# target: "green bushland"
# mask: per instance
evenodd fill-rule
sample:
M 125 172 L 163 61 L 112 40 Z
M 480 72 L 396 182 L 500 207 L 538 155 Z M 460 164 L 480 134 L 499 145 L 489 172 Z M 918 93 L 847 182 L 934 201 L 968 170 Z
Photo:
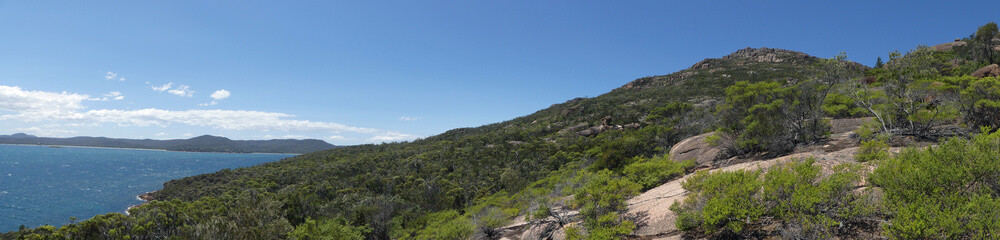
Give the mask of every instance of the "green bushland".
M 683 184 L 684 189 L 691 192 L 683 202 L 675 203 L 671 208 L 677 215 L 676 225 L 690 234 L 713 238 L 746 238 L 779 235 L 784 238 L 801 239 L 805 238 L 822 239 L 853 234 L 852 231 L 862 228 L 870 228 L 874 223 L 867 219 L 877 213 L 877 203 L 854 191 L 860 179 L 858 166 L 846 164 L 835 167 L 829 175 L 822 173 L 821 166 L 813 166 L 814 160 L 808 159 L 798 162 L 780 164 L 764 170 L 746 170 L 709 172 L 702 171 L 688 178 Z
M 827 116 L 835 118 L 850 118 L 866 116 L 866 110 L 857 106 L 853 99 L 843 94 L 834 92 L 827 95 L 823 104 L 822 109 Z
M 303 240 L 363 240 L 365 235 L 372 230 L 362 226 L 360 227 L 352 226 L 343 219 L 326 220 L 318 221 L 307 219 L 304 223 L 296 227 L 290 234 L 290 239 Z
M 790 84 L 782 82 L 764 82 L 750 83 L 741 81 L 727 88 L 725 102 L 719 109 L 722 121 L 722 131 L 732 138 L 731 150 L 736 154 L 746 154 L 765 153 L 769 155 L 776 155 L 790 152 L 797 144 L 813 142 L 824 137 L 829 134 L 829 123 L 822 118 L 822 102 L 826 97 L 818 93 L 827 91 L 827 87 L 813 81 L 805 81 L 794 84 Z
M 888 158 L 890 156 L 888 151 L 889 147 L 884 137 L 862 141 L 859 147 L 858 151 L 855 156 L 855 160 L 859 162 L 866 162 Z
M 617 176 L 609 171 L 602 171 L 594 174 L 590 181 L 575 196 L 575 203 L 582 207 L 580 213 L 587 231 L 588 235 L 583 236 L 578 233 L 568 235 L 567 239 L 590 239 L 594 240 L 613 239 L 618 239 L 634 230 L 636 224 L 629 220 L 622 219 L 618 214 L 626 210 L 625 200 L 640 193 L 642 186 L 623 177 Z
M 584 216 L 588 239 L 623 235 L 629 228 L 620 214 L 620 200 L 679 176 L 690 169 L 690 163 L 677 163 L 662 156 L 678 141 L 719 127 L 718 103 L 726 97 L 725 89 L 735 83 L 784 82 L 798 90 L 822 86 L 801 84 L 801 79 L 822 79 L 831 65 L 825 60 L 790 51 L 749 49 L 744 52 L 764 51 L 781 61 L 762 61 L 739 55 L 706 61 L 704 67 L 695 67 L 667 75 L 642 78 L 598 97 L 574 99 L 513 120 L 472 128 L 461 128 L 411 142 L 351 146 L 307 154 L 271 163 L 172 180 L 154 195 L 155 201 L 130 211 L 131 215 L 103 215 L 59 228 L 43 227 L 1 234 L 0 239 L 13 239 L 36 234 L 41 237 L 76 236 L 104 236 L 95 238 L 164 239 L 253 237 L 270 239 L 344 237 L 362 233 L 365 239 L 446 239 L 473 237 L 494 237 L 498 226 L 517 216 L 559 214 L 555 210 L 570 194 L 604 201 L 592 206 L 579 201 L 567 207 L 596 210 Z M 809 106 L 809 115 L 820 111 L 823 98 L 816 96 L 786 98 L 786 106 Z M 603 189 L 590 184 L 606 180 L 638 190 Z M 855 64 L 831 67 L 845 71 L 860 72 L 865 68 Z M 808 121 L 785 121 L 797 126 L 793 132 L 809 129 Z M 242 231 L 242 227 L 254 227 L 254 231 Z M 583 132 L 591 128 L 604 130 Z
M 884 203 L 892 217 L 890 223 L 884 229 L 886 235 L 894 238 L 909 239 L 1000 239 L 1000 166 L 1000 132 L 985 131 L 970 140 L 959 138 L 953 138 L 944 142 L 940 146 L 923 149 L 908 149 L 892 157 L 879 162 L 871 177 L 871 183 L 882 188 L 885 194 Z
M 623 170 L 623 175 L 631 181 L 639 184 L 643 190 L 647 190 L 682 176 L 696 166 L 695 160 L 687 160 L 679 163 L 671 159 L 665 154 L 660 156 L 651 158 L 639 157 L 633 160 L 632 164 L 626 166 Z

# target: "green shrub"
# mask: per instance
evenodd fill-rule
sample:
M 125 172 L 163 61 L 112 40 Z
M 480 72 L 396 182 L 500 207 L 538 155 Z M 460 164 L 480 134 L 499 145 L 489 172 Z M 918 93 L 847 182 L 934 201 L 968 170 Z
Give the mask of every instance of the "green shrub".
M 913 239 L 1000 239 L 1000 232 L 997 227 L 1000 222 L 1000 133 L 987 131 L 983 133 L 970 140 L 955 138 L 948 140 L 939 146 L 925 149 L 910 149 L 880 162 L 871 177 L 871 182 L 884 190 L 885 194 L 884 202 L 893 218 L 884 230 L 886 235 L 896 238 Z
M 456 210 L 448 210 L 427 215 L 427 226 L 416 233 L 413 239 L 420 240 L 449 239 L 466 239 L 474 233 L 475 229 L 473 224 L 467 217 L 460 215 Z
M 762 229 L 766 225 L 777 224 L 779 232 L 786 238 L 826 238 L 843 234 L 854 226 L 865 223 L 864 219 L 875 212 L 874 204 L 852 192 L 859 177 L 855 172 L 859 171 L 857 167 L 846 165 L 836 167 L 832 173 L 825 177 L 819 166 L 813 166 L 813 159 L 778 165 L 763 171 L 740 170 L 729 172 L 722 171 L 711 173 L 704 171 L 692 176 L 681 185 L 692 193 L 682 202 L 675 203 L 671 208 L 677 215 L 676 226 L 683 230 L 715 237 L 745 237 L 768 233 Z
M 299 225 L 290 233 L 291 239 L 300 240 L 361 240 L 365 239 L 365 235 L 371 231 L 371 230 L 365 227 L 360 227 L 352 226 L 343 219 L 316 221 L 308 218 L 304 223 Z
M 691 177 L 682 184 L 684 188 L 692 193 L 681 203 L 675 203 L 671 208 L 678 216 L 676 224 L 679 229 L 708 233 L 723 232 L 727 231 L 741 233 L 746 223 L 759 218 L 765 211 L 755 198 L 760 188 L 758 180 L 760 171 L 739 171 L 710 173 L 702 171 Z
M 695 160 L 687 160 L 683 162 L 676 162 L 670 159 L 668 155 L 662 155 L 651 158 L 637 157 L 634 163 L 626 166 L 623 170 L 623 175 L 633 182 L 640 184 L 643 190 L 647 190 L 684 175 L 689 170 L 695 167 Z
M 837 118 L 859 117 L 867 115 L 867 110 L 861 108 L 856 105 L 854 100 L 844 94 L 836 93 L 831 93 L 826 96 L 822 107 L 825 114 L 830 117 Z
M 629 198 L 638 194 L 642 186 L 623 177 L 615 176 L 611 171 L 603 170 L 591 175 L 591 179 L 586 185 L 575 197 L 576 204 L 582 206 L 580 213 L 589 234 L 586 239 L 607 239 L 618 238 L 634 230 L 635 225 L 630 221 L 621 219 L 617 214 L 627 209 L 625 201 Z
M 958 109 L 961 113 L 964 120 L 972 125 L 979 127 L 984 126 L 994 128 L 1000 127 L 1000 79 L 995 77 L 977 78 L 969 76 L 959 76 L 955 77 L 946 77 L 939 79 L 942 83 L 939 89 L 958 98 Z
M 732 151 L 738 154 L 759 153 L 779 154 L 791 151 L 796 144 L 812 142 L 829 135 L 829 124 L 822 119 L 822 105 L 829 88 L 815 80 L 805 80 L 789 85 L 782 82 L 763 82 L 751 83 L 742 81 L 726 88 L 726 100 L 719 108 L 723 132 L 733 138 Z
M 858 151 L 855 156 L 855 160 L 859 162 L 866 162 L 876 160 L 884 159 L 889 157 L 888 147 L 889 147 L 884 138 L 877 138 L 879 139 L 874 139 L 862 141 Z

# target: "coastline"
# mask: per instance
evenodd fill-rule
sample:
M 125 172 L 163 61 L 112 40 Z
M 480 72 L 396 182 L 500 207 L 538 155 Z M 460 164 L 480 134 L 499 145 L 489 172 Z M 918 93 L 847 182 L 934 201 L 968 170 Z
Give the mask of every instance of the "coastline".
M 198 153 L 216 153 L 239 154 L 272 154 L 295 155 L 301 155 L 305 153 L 278 153 L 256 152 L 245 153 L 231 152 L 215 152 L 193 151 L 184 151 L 172 150 L 160 149 L 138 148 L 109 147 L 91 146 L 62 145 L 54 145 L 32 144 L 22 144 L 4 143 L 0 143 L 0 145 L 27 146 L 34 146 L 57 147 L 84 148 L 112 149 L 129 150 L 137 150 L 158 151 L 175 152 Z
M 134 208 L 148 203 L 153 200 L 154 200 L 153 194 L 154 194 L 159 191 L 158 190 L 154 191 L 148 192 L 135 196 L 137 200 L 143 201 L 144 202 L 137 205 L 134 205 L 129 207 L 125 210 L 125 214 L 128 215 L 130 214 L 129 211 Z

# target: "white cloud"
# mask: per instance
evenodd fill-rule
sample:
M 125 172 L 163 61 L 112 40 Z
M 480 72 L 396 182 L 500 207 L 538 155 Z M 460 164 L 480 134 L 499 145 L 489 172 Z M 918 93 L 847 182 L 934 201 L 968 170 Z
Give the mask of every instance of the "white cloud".
M 181 136 L 187 137 L 190 137 L 194 135 L 190 133 L 186 133 Z
M 121 100 L 125 99 L 121 92 L 117 91 L 113 91 L 102 95 L 105 97 L 101 98 L 92 98 L 88 100 L 92 100 L 107 101 L 111 99 L 116 100 Z
M 169 82 L 169 83 L 163 85 L 158 87 L 159 86 L 152 86 L 151 88 L 154 90 L 161 92 L 165 91 L 171 88 L 173 84 L 173 82 Z
M 269 135 L 265 135 L 261 137 L 259 137 L 266 140 L 275 139 L 307 139 L 310 137 L 303 135 L 285 135 L 281 136 Z
M 152 108 L 133 110 L 107 109 L 86 109 L 82 102 L 91 99 L 89 95 L 63 92 L 28 91 L 15 86 L 0 85 L 0 120 L 17 120 L 28 122 L 58 123 L 64 126 L 100 126 L 104 124 L 111 124 L 117 126 L 154 126 L 165 127 L 173 125 L 183 125 L 228 130 L 288 133 L 292 132 L 316 134 L 321 133 L 331 133 L 336 134 L 344 132 L 371 135 L 369 142 L 391 142 L 413 140 L 419 136 L 389 131 L 351 126 L 335 123 L 293 119 L 294 115 L 276 112 L 233 110 L 167 110 Z M 105 98 L 113 99 L 124 96 L 118 91 L 103 94 Z M 341 135 L 328 137 L 327 139 L 345 140 Z M 304 135 L 285 135 L 284 137 L 304 138 Z M 48 132 L 53 135 L 59 132 Z
M 122 77 L 118 80 L 121 81 L 125 81 L 127 80 L 123 77 Z
M 203 103 L 197 105 L 201 106 L 211 106 L 219 104 L 217 102 L 213 100 L 214 101 L 212 101 L 208 103 Z
M 347 126 L 341 124 L 287 119 L 295 116 L 283 113 L 235 110 L 196 110 L 174 111 L 150 108 L 138 110 L 124 110 L 110 109 L 92 110 L 78 114 L 80 119 L 99 122 L 125 124 L 136 126 L 167 126 L 171 124 L 183 124 L 195 126 L 202 126 L 230 130 L 277 131 L 312 132 L 316 131 L 337 132 L 345 131 L 363 133 L 374 133 L 378 131 L 374 129 Z
M 173 89 L 166 91 L 169 93 L 180 96 L 188 97 L 192 97 L 194 91 L 189 89 L 189 86 L 185 85 L 179 85 L 179 86 Z
M 18 113 L 17 118 L 33 120 L 72 118 L 74 113 L 83 108 L 82 101 L 90 99 L 89 95 L 63 92 L 61 93 L 37 91 L 27 91 L 15 86 L 6 86 L 0 85 L 0 110 L 12 111 Z M 0 115 L 0 119 L 11 118 L 13 115 Z
M 125 99 L 121 92 L 115 91 L 113 91 L 102 95 L 105 97 L 97 98 L 89 98 L 86 100 L 99 101 L 120 100 L 121 100 Z
M 391 131 L 387 131 L 379 135 L 377 135 L 368 139 L 368 142 L 376 143 L 399 142 L 414 140 L 419 138 L 419 136 L 409 134 L 405 134 Z
M 105 79 L 108 80 L 112 80 L 116 78 L 118 74 L 110 71 L 108 71 L 105 76 Z M 124 79 L 123 77 L 121 81 L 124 81 Z
M 32 127 L 27 128 L 17 128 L 13 131 L 20 132 L 45 137 L 63 137 L 67 134 L 77 133 L 75 132 L 77 131 L 46 128 Z
M 347 126 L 342 124 L 289 119 L 295 116 L 283 113 L 235 110 L 192 110 L 176 111 L 151 108 L 136 110 L 103 109 L 83 111 L 84 107 L 80 102 L 90 99 L 89 95 L 70 93 L 60 93 L 37 91 L 27 91 L 20 88 L 0 85 L 0 109 L 17 113 L 0 115 L 0 120 L 7 119 L 15 119 L 29 122 L 47 120 L 77 120 L 87 122 L 122 124 L 132 126 L 166 126 L 172 124 L 183 124 L 195 126 L 203 126 L 231 130 L 278 131 L 310 132 L 314 131 L 339 132 L 375 133 L 379 130 L 373 129 Z
M 404 121 L 411 121 L 418 120 L 418 118 L 414 117 L 401 116 L 399 120 Z
M 160 132 L 160 133 L 155 134 L 155 136 L 164 136 L 168 135 L 168 134 L 164 132 Z
M 342 136 L 337 135 L 333 135 L 325 138 L 328 140 L 345 140 L 346 138 Z
M 216 100 L 219 100 L 227 98 L 232 94 L 230 92 L 224 89 L 220 89 L 212 93 L 210 96 L 211 97 Z
M 177 87 L 173 87 L 174 82 L 167 82 L 169 83 L 159 86 L 151 86 L 151 90 L 152 89 L 159 92 L 163 92 L 165 91 L 171 94 L 187 97 L 192 97 L 194 91 L 190 90 L 189 86 L 185 85 L 178 85 Z

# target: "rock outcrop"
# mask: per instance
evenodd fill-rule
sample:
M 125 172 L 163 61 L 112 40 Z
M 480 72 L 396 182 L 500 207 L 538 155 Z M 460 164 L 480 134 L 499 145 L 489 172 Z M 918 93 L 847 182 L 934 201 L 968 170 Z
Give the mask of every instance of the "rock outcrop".
M 971 74 L 971 76 L 979 78 L 988 77 L 995 77 L 1000 76 L 1000 67 L 996 64 L 992 64 L 977 70 Z
M 630 123 L 623 125 L 611 125 L 611 116 L 606 116 L 601 119 L 601 125 L 590 126 L 586 123 L 582 123 L 563 129 L 557 133 L 566 135 L 564 134 L 574 133 L 580 136 L 592 136 L 600 133 L 606 131 L 613 130 L 632 129 L 636 129 L 642 126 L 638 123 Z
M 739 65 L 747 63 L 770 63 L 793 62 L 815 59 L 817 58 L 801 52 L 781 49 L 767 48 L 751 48 L 747 47 L 720 58 L 708 58 L 698 62 L 688 69 L 696 70 L 707 69 L 715 67 L 721 62 L 733 62 Z
M 675 160 L 695 159 L 699 165 L 709 167 L 708 172 L 764 169 L 780 164 L 800 161 L 810 158 L 815 160 L 814 164 L 821 167 L 824 174 L 832 173 L 836 166 L 845 163 L 858 163 L 853 159 L 858 150 L 857 141 L 851 137 L 856 129 L 870 118 L 857 118 L 853 119 L 831 119 L 832 134 L 825 144 L 797 149 L 796 153 L 776 158 L 764 160 L 741 159 L 733 158 L 723 160 L 721 155 L 722 149 L 708 144 L 704 139 L 714 133 L 707 133 L 688 138 L 671 147 L 670 156 Z M 683 232 L 675 226 L 677 215 L 669 209 L 676 202 L 682 201 L 688 193 L 682 186 L 683 182 L 693 174 L 689 174 L 651 189 L 626 201 L 627 211 L 622 215 L 636 222 L 636 229 L 625 239 L 681 239 Z M 516 217 L 519 221 L 504 228 L 504 240 L 548 239 L 565 240 L 565 226 L 582 225 L 578 212 L 560 206 L 553 211 L 560 218 L 548 217 L 527 222 L 523 221 L 524 216 Z M 861 163 L 870 171 L 875 167 L 870 163 Z M 889 152 L 898 153 L 903 148 L 891 148 Z M 857 187 L 863 187 L 866 183 L 862 180 Z
M 677 201 L 682 201 L 687 193 L 681 185 L 690 175 L 674 180 L 645 192 L 628 200 L 628 210 L 625 215 L 634 219 L 637 224 L 637 229 L 632 233 L 636 237 L 642 239 L 680 239 L 681 231 L 675 226 L 676 214 L 669 209 L 672 204 Z M 736 164 L 708 171 L 727 171 L 763 169 L 782 163 L 798 161 L 812 157 L 816 160 L 815 164 L 823 167 L 824 171 L 831 171 L 837 164 L 854 162 L 854 156 L 857 151 L 856 147 L 833 152 L 816 151 L 805 153 L 800 153 L 763 161 L 755 161 Z
M 932 46 L 931 49 L 935 51 L 945 51 L 950 50 L 957 46 L 964 46 L 968 43 L 960 40 L 962 39 L 955 39 L 955 41 L 953 42 L 944 43 Z
M 669 154 L 671 159 L 675 161 L 684 161 L 693 159 L 698 166 L 709 166 L 716 160 L 722 157 L 723 149 L 717 146 L 713 146 L 706 141 L 706 138 L 715 134 L 715 132 L 710 132 L 685 139 L 673 146 L 670 150 Z
M 724 60 L 739 60 L 741 59 L 753 62 L 787 62 L 817 58 L 801 52 L 781 49 L 765 48 L 748 48 L 742 49 L 723 57 Z

